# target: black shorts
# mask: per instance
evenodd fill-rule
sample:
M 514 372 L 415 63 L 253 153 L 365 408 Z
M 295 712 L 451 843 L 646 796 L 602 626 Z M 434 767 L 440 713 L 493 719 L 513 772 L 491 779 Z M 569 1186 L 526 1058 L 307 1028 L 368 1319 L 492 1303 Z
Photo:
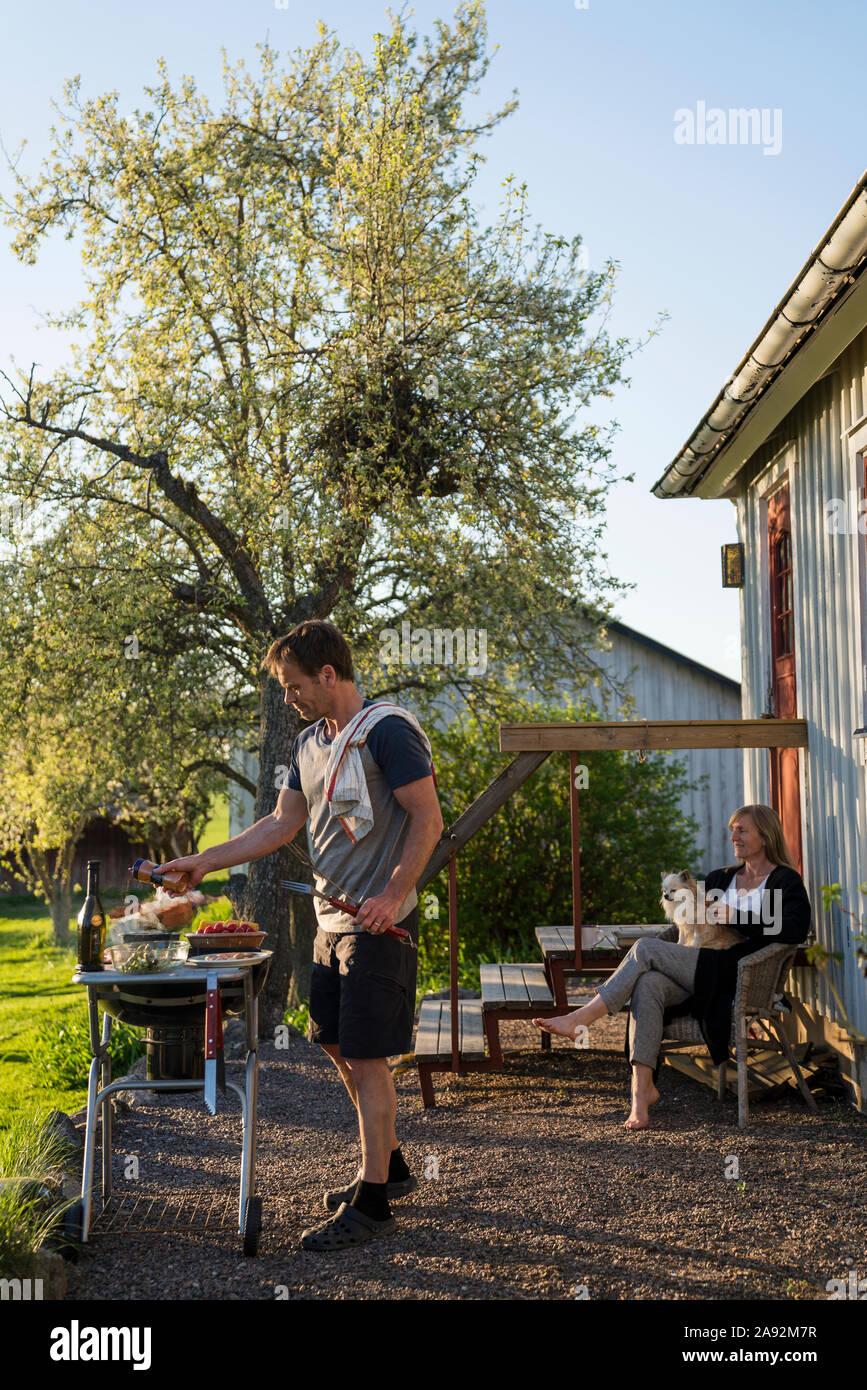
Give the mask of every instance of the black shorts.
M 345 1058 L 372 1059 L 407 1053 L 411 1049 L 414 1020 L 418 950 L 388 933 L 371 934 L 365 931 L 350 933 L 327 932 L 318 927 L 315 939 L 310 991 L 308 1040 L 321 1044 L 337 1045 Z M 417 906 L 397 924 L 409 931 L 413 942 L 418 943 L 418 910 Z

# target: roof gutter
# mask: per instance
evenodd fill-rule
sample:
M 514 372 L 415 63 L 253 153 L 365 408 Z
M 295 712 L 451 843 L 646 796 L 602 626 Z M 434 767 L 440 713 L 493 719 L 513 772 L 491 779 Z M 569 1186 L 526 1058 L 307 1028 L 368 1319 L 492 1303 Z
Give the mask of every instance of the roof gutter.
M 867 176 L 865 172 L 828 230 L 766 322 L 762 330 L 683 448 L 651 490 L 656 497 L 689 496 L 720 452 L 729 444 L 760 397 L 780 374 L 848 286 L 867 264 Z

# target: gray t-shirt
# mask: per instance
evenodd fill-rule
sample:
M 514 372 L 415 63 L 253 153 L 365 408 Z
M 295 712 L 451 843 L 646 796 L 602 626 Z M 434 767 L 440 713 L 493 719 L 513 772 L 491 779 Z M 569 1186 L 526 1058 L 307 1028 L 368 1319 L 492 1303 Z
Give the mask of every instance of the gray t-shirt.
M 336 815 L 331 814 L 325 794 L 325 770 L 332 748 L 324 718 L 301 732 L 295 740 L 288 768 L 287 786 L 302 792 L 308 804 L 312 857 L 317 874 L 313 885 L 321 892 L 340 897 L 334 883 L 338 883 L 356 905 L 383 892 L 399 861 L 409 816 L 391 792 L 396 788 L 432 774 L 429 756 L 414 727 L 397 714 L 381 719 L 360 749 L 373 815 L 373 826 L 364 837 L 354 843 Z M 321 929 L 336 932 L 359 931 L 353 917 L 314 897 L 316 917 Z M 404 919 L 418 903 L 414 886 L 399 907 L 396 922 Z M 365 699 L 364 708 L 374 703 Z

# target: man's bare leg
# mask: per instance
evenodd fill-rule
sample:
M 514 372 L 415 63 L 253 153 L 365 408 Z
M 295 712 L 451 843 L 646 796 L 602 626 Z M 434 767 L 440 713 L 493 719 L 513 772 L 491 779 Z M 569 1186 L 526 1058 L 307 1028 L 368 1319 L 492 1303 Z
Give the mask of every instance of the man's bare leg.
M 338 1071 L 357 1112 L 358 1110 L 358 1099 L 356 1085 L 353 1073 L 347 1061 L 342 1055 L 338 1045 L 320 1045 L 333 1062 Z M 393 1119 L 389 1154 L 399 1146 Z M 359 1130 L 361 1130 L 361 1119 L 359 1111 Z M 358 1178 L 363 1170 L 359 1169 Z
M 630 1114 L 623 1126 L 634 1131 L 649 1128 L 649 1107 L 658 1101 L 659 1094 L 653 1081 L 653 1068 L 644 1064 L 634 1062 L 632 1070 L 632 1106 Z
M 358 1100 L 359 1123 L 362 1147 L 362 1180 L 371 1183 L 386 1183 L 388 1179 L 390 1153 L 397 1145 L 395 1133 L 396 1097 L 393 1080 L 385 1058 L 377 1059 L 347 1059 L 354 1078 Z
M 532 1021 L 537 1027 L 574 1040 L 579 1026 L 587 1026 L 609 1012 L 602 996 L 596 994 L 586 1005 L 567 1014 L 550 1018 L 533 1018 Z
M 339 1045 L 328 1045 L 320 1044 L 324 1052 L 330 1057 L 338 1071 L 355 1108 L 358 1109 L 358 1103 L 355 1082 L 351 1071 L 345 1060 L 340 1053 Z

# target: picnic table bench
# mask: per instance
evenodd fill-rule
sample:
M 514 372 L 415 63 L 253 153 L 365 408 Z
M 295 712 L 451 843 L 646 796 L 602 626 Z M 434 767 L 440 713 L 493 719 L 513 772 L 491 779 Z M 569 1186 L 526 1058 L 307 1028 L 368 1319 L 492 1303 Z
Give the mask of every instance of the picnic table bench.
M 448 999 L 423 999 L 421 1007 L 414 1052 L 424 1107 L 428 1108 L 435 1104 L 431 1078 L 432 1072 L 449 1070 L 452 1064 L 451 1007 Z M 491 1065 L 486 1056 L 486 1042 L 481 1000 L 459 1000 L 458 1005 L 458 1040 L 461 1071 L 489 1069 Z
M 481 999 L 458 1001 L 458 1071 L 501 1069 L 504 1065 L 498 1024 L 506 1019 L 556 1016 L 569 1006 L 564 977 L 575 970 L 574 930 L 571 925 L 537 927 L 536 936 L 542 950 L 542 962 L 490 963 L 480 965 Z M 451 1012 L 448 1000 L 422 999 L 414 1054 L 425 1108 L 433 1105 L 432 1073 L 452 1069 L 451 1034 Z M 581 974 L 608 974 L 615 970 L 632 942 L 642 935 L 661 933 L 669 923 L 642 926 L 583 926 Z M 551 1034 L 540 1032 L 540 1044 L 543 1049 L 551 1048 Z

